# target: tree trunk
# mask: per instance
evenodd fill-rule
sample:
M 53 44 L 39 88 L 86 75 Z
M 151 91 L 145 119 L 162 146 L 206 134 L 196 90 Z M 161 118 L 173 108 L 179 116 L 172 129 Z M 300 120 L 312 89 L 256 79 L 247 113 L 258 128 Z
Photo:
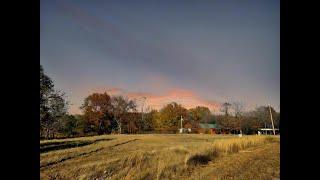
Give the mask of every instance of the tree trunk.
M 121 118 L 117 119 L 116 117 L 116 121 L 118 125 L 118 134 L 121 134 Z
M 105 132 L 104 123 L 103 125 L 103 120 L 99 120 L 98 133 L 100 135 L 104 134 Z
M 46 131 L 46 136 L 45 134 L 46 137 L 44 138 L 49 139 L 50 132 L 48 128 Z

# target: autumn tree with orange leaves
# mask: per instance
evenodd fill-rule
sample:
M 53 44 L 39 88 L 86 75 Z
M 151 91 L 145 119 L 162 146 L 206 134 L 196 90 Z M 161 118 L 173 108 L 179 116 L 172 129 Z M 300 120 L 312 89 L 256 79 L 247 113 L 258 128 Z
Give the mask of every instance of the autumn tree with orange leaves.
M 99 133 L 97 134 L 102 134 L 106 132 L 107 128 L 110 124 L 111 116 L 111 98 L 106 92 L 104 93 L 94 93 L 85 98 L 84 102 L 81 108 L 83 110 L 84 116 L 85 121 L 86 119 L 87 125 L 87 131 L 96 131 Z

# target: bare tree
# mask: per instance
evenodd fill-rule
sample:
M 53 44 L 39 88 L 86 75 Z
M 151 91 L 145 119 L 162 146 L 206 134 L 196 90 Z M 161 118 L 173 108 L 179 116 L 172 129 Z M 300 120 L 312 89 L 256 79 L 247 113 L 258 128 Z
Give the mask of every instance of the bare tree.
M 121 132 L 122 121 L 123 117 L 129 112 L 131 111 L 135 111 L 136 109 L 136 105 L 135 101 L 127 99 L 122 96 L 113 96 L 111 100 L 112 110 L 115 120 L 116 121 L 118 126 L 118 131 L 120 135 L 122 131 Z
M 232 104 L 232 108 L 234 111 L 235 117 L 237 117 L 242 116 L 244 111 L 244 107 L 243 103 L 239 102 L 233 102 Z
M 229 114 L 229 110 L 232 105 L 233 104 L 231 104 L 227 102 L 223 103 L 222 106 L 221 111 L 225 113 L 225 116 L 228 116 Z
M 233 102 L 232 104 L 232 108 L 234 111 L 236 122 L 237 120 L 236 125 L 240 130 L 240 134 L 242 134 L 242 122 L 243 118 L 242 120 L 244 110 L 244 106 L 243 103 L 239 102 Z

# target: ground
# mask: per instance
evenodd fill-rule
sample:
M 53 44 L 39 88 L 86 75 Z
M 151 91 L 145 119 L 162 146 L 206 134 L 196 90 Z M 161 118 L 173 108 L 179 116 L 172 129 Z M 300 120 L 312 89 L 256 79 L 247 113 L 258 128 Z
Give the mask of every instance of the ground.
M 40 173 L 41 179 L 279 179 L 280 169 L 280 142 L 279 137 L 261 136 L 246 136 L 240 137 L 229 135 L 181 134 L 175 134 L 171 135 L 108 135 L 60 140 L 40 141 Z

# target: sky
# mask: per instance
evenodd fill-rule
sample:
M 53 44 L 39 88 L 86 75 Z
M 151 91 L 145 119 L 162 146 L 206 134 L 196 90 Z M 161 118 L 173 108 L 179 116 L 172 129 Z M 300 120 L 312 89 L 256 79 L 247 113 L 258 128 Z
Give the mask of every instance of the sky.
M 110 0 L 106 1 L 96 0 L 41 0 L 40 30 L 40 62 L 46 74 L 52 78 L 56 88 L 65 92 L 70 103 L 69 113 L 74 114 L 82 113 L 79 108 L 83 102 L 84 98 L 95 92 L 107 92 L 111 95 L 123 95 L 142 104 L 142 97 L 146 97 L 144 105 L 154 109 L 159 109 L 167 103 L 174 101 L 179 103 L 188 108 L 199 106 L 207 106 L 213 112 L 219 112 L 221 103 L 237 101 L 243 103 L 247 110 L 263 105 L 269 105 L 280 111 L 280 2 L 276 0 L 207 0 Z

